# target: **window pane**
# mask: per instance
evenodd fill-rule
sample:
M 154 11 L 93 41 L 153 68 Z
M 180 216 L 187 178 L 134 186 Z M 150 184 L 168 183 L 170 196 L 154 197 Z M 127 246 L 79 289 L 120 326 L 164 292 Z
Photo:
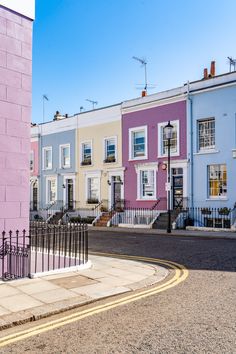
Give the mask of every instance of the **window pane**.
M 106 147 L 106 152 L 105 150 L 106 158 L 115 158 L 115 139 L 107 139 L 105 143 Z
M 88 198 L 94 200 L 98 200 L 99 196 L 99 179 L 96 177 L 90 177 L 92 178 L 88 178 Z
M 82 161 L 92 162 L 91 161 L 91 143 L 84 143 L 82 146 Z
M 210 149 L 215 147 L 215 120 L 214 118 L 198 122 L 198 136 L 199 146 L 199 150 L 204 149 Z
M 49 202 L 54 202 L 56 199 L 56 181 L 54 180 L 50 180 L 48 181 L 49 197 Z
M 133 157 L 137 157 L 144 156 L 145 154 L 145 131 L 139 131 L 137 132 L 133 132 Z
M 208 168 L 209 189 L 209 197 L 226 196 L 227 194 L 227 174 L 226 165 L 209 165 Z
M 173 153 L 177 153 L 177 138 L 178 140 L 177 131 L 177 125 L 175 124 L 173 124 L 172 137 L 170 140 L 170 152 Z M 168 152 L 168 141 L 164 127 L 162 129 L 162 155 L 166 155 Z
M 34 151 L 31 151 L 30 154 L 30 171 L 33 171 L 34 169 Z
M 46 149 L 45 152 L 45 168 L 51 168 L 52 166 L 52 153 L 51 149 Z
M 141 176 L 140 181 L 141 179 L 141 197 L 145 198 L 146 197 L 150 197 L 154 196 L 154 171 L 152 170 L 150 171 L 141 171 Z
M 63 147 L 62 150 L 62 166 L 70 166 L 70 151 L 69 147 Z

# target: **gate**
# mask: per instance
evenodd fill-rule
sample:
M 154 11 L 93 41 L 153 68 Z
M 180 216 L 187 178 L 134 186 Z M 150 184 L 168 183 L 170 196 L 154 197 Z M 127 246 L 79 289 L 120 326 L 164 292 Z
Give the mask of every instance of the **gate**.
M 29 276 L 30 272 L 30 254 L 29 237 L 26 236 L 25 229 L 20 236 L 19 231 L 17 231 L 14 237 L 11 230 L 8 235 L 4 232 L 2 234 L 2 241 L 0 249 L 0 253 L 1 265 L 0 267 L 2 276 L 2 280 L 5 281 L 22 278 Z

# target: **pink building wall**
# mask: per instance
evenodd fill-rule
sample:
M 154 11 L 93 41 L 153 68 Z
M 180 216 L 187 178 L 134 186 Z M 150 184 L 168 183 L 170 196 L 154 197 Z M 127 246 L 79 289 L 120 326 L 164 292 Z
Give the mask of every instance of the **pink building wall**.
M 39 154 L 38 149 L 38 141 L 31 141 L 31 151 L 35 152 L 34 153 L 34 164 L 33 169 L 30 173 L 30 176 L 38 176 L 39 172 L 39 168 L 38 163 L 39 163 L 38 159 L 39 155 L 37 154 Z
M 32 21 L 19 14 L 13 12 L 0 5 L 0 231 L 5 230 L 28 229 L 29 211 L 29 166 L 30 144 L 31 99 L 32 54 Z
M 128 206 L 149 208 L 155 205 L 155 201 L 151 200 L 142 200 L 137 201 L 137 174 L 135 169 L 135 165 L 143 164 L 152 162 L 156 162 L 158 165 L 158 169 L 156 179 L 156 184 L 157 198 L 167 198 L 167 193 L 165 189 L 165 184 L 167 181 L 167 170 L 162 170 L 161 166 L 164 161 L 168 161 L 166 157 L 158 158 L 158 133 L 157 124 L 170 121 L 179 120 L 179 142 L 180 152 L 178 156 L 171 158 L 173 160 L 179 160 L 186 159 L 187 155 L 186 130 L 186 101 L 179 101 L 181 102 L 172 103 L 138 111 L 124 114 L 122 116 L 122 138 L 123 142 L 122 146 L 123 166 L 125 167 L 124 182 L 124 196 Z M 148 147 L 148 158 L 143 160 L 129 161 L 129 129 L 147 125 Z M 165 200 L 160 203 L 161 205 L 160 209 L 165 209 L 167 206 Z

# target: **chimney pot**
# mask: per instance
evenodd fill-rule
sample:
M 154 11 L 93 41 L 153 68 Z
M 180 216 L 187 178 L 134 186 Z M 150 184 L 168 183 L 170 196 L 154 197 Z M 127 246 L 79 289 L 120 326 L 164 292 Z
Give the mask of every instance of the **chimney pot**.
M 202 78 L 207 79 L 208 77 L 208 69 L 206 68 L 204 68 L 204 77 Z
M 142 97 L 145 97 L 147 95 L 147 91 L 145 90 L 143 90 L 142 93 Z

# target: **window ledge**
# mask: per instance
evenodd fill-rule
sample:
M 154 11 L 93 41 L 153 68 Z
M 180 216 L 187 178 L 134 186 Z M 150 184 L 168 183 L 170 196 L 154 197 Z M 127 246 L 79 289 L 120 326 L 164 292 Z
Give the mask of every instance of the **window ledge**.
M 219 153 L 220 151 L 221 150 L 210 149 L 209 150 L 205 150 L 199 151 L 193 154 L 194 155 L 201 155 L 210 154 Z
M 207 198 L 206 201 L 223 201 L 221 200 L 225 201 L 228 201 L 229 200 L 228 197 L 213 197 L 211 198 Z
M 171 153 L 170 156 L 170 158 L 175 157 L 177 157 L 181 155 L 178 153 Z M 157 158 L 167 158 L 168 156 L 168 154 L 164 154 L 166 155 L 158 155 Z
M 148 157 L 146 156 L 138 158 L 131 158 L 128 160 L 129 162 L 136 161 L 148 160 Z
M 136 199 L 136 201 L 155 201 L 158 199 L 154 197 L 152 198 L 147 198 L 149 199 L 144 198 L 140 199 L 141 198 Z

